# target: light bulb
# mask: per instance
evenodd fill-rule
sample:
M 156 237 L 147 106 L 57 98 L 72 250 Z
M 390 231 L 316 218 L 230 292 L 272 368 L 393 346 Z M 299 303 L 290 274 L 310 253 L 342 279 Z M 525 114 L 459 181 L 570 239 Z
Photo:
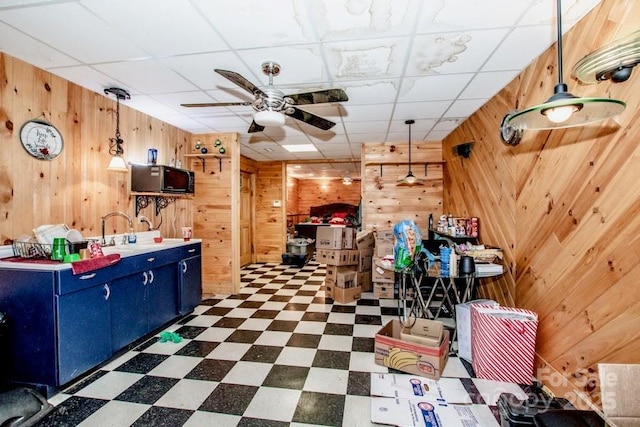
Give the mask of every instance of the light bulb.
M 570 118 L 572 114 L 578 110 L 578 107 L 575 105 L 567 105 L 565 106 L 555 107 L 544 110 L 543 113 L 549 120 L 555 123 L 560 123 L 564 122 Z
M 405 179 L 405 180 L 408 184 L 412 184 L 416 182 L 416 177 L 412 174 L 410 173 Z

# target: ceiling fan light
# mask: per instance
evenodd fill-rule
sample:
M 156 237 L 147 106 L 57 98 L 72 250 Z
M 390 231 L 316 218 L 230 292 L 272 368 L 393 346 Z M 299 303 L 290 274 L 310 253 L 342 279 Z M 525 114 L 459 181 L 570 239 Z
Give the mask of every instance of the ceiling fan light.
M 263 110 L 255 113 L 254 118 L 255 123 L 262 126 L 267 127 L 271 126 L 276 127 L 282 127 L 285 123 L 285 119 L 284 115 L 278 112 L 270 110 Z

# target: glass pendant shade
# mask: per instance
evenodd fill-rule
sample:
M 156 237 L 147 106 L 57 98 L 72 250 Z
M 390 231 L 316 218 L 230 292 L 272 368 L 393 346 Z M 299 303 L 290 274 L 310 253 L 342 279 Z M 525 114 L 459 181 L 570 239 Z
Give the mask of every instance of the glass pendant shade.
M 411 162 L 411 125 L 416 122 L 413 120 L 406 120 L 405 122 L 409 127 L 409 139 L 408 143 L 409 159 L 409 168 L 407 176 L 401 179 L 396 181 L 396 186 L 405 186 L 424 185 L 424 180 L 418 178 L 413 175 L 411 168 L 412 163 Z
M 116 155 L 112 157 L 108 167 L 107 170 L 111 171 L 120 172 L 127 172 L 128 170 L 125 159 L 119 155 Z
M 567 91 L 567 86 L 562 80 L 563 71 L 562 40 L 561 0 L 557 0 L 557 43 L 558 65 L 558 82 L 555 87 L 553 96 L 544 103 L 510 114 L 507 120 L 508 125 L 513 128 L 522 130 L 533 129 L 543 129 L 566 128 L 584 125 L 604 120 L 624 112 L 626 105 L 623 101 L 607 98 L 592 97 L 584 98 L 577 97 Z

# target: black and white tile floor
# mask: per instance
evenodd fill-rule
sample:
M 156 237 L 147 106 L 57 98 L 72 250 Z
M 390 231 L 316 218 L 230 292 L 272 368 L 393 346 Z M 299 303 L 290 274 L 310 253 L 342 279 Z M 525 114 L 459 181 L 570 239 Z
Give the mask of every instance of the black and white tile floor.
M 157 335 L 105 365 L 81 381 L 53 396 L 49 401 L 56 407 L 37 426 L 299 426 L 311 425 L 352 426 L 370 426 L 370 377 L 372 372 L 388 372 L 387 368 L 375 364 L 373 353 L 375 332 L 384 324 L 398 315 L 397 300 L 374 300 L 372 293 L 364 293 L 362 299 L 350 304 L 340 305 L 325 297 L 321 288 L 326 272 L 325 266 L 312 261 L 303 268 L 272 263 L 249 265 L 242 270 L 243 287 L 239 295 L 204 300 L 193 313 L 167 328 L 183 337 L 181 343 L 159 342 Z M 483 406 L 482 384 L 473 379 L 470 365 L 451 357 L 444 375 L 462 378 L 475 403 Z M 497 411 L 494 405 L 486 405 L 486 425 L 499 426 Z

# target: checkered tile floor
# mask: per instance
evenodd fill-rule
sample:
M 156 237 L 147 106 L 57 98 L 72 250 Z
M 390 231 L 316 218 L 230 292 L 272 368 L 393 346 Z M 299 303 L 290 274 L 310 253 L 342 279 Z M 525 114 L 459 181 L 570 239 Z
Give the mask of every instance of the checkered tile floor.
M 206 300 L 191 314 L 166 329 L 179 333 L 184 339 L 181 343 L 159 342 L 157 335 L 112 361 L 78 383 L 50 398 L 55 408 L 38 426 L 299 426 L 305 425 L 370 426 L 370 373 L 389 372 L 387 368 L 375 364 L 373 355 L 374 335 L 381 326 L 398 315 L 397 300 L 374 300 L 372 293 L 365 293 L 359 301 L 345 305 L 336 304 L 320 290 L 326 271 L 325 266 L 312 262 L 302 267 L 274 264 L 254 264 L 242 269 L 243 287 L 239 295 Z M 484 425 L 499 426 L 496 407 L 482 398 L 491 390 L 484 390 L 482 381 L 473 379 L 471 367 L 457 358 L 450 358 L 444 376 L 460 377 L 475 403 L 487 409 Z

